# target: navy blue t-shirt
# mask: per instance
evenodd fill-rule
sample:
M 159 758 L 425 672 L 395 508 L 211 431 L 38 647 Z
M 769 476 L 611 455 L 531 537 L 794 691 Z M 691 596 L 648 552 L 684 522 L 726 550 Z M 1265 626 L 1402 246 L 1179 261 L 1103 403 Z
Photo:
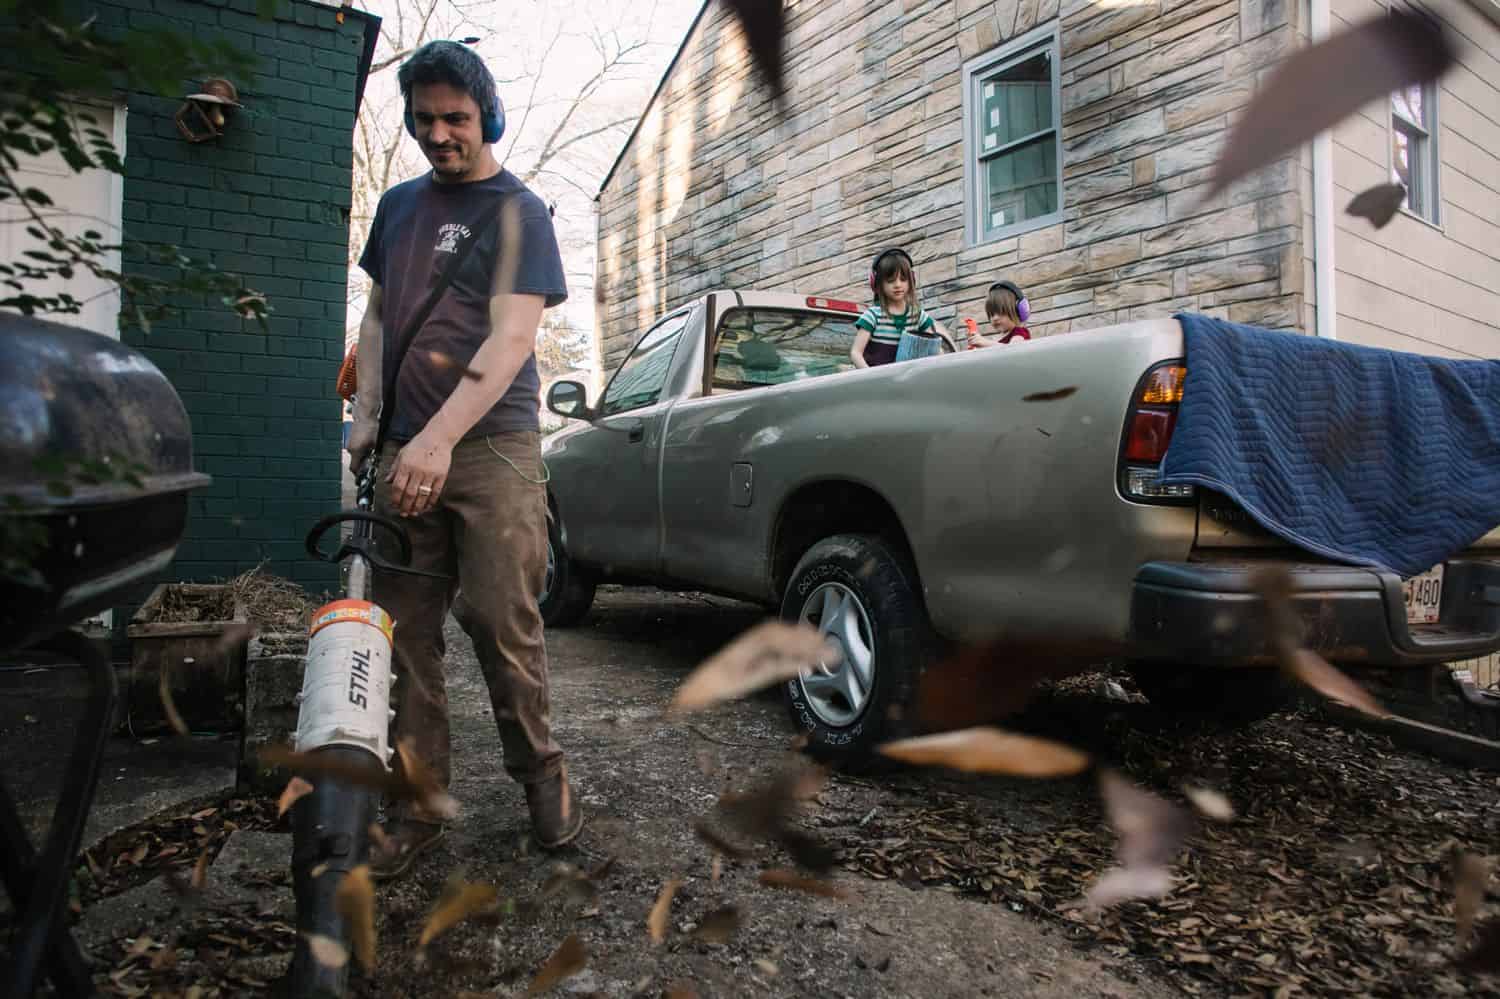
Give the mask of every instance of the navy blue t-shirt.
M 565 276 L 550 216 L 545 204 L 508 170 L 484 180 L 458 184 L 435 182 L 428 174 L 393 187 L 381 197 L 360 265 L 382 289 L 384 404 L 395 406 L 389 428 L 390 439 L 404 442 L 418 434 L 456 388 L 471 359 L 491 333 L 489 302 L 504 274 L 513 271 L 513 293 L 542 295 L 548 308 L 567 300 Z M 538 430 L 539 382 L 534 355 L 528 358 L 497 405 L 473 425 L 466 438 L 514 430 Z M 400 341 L 411 336 L 410 323 L 455 252 L 478 230 L 485 213 L 499 211 L 503 203 L 514 213 L 518 226 L 500 220 L 488 224 L 407 351 L 394 390 L 391 385 Z M 517 258 L 499 265 L 502 229 L 514 233 L 518 244 Z

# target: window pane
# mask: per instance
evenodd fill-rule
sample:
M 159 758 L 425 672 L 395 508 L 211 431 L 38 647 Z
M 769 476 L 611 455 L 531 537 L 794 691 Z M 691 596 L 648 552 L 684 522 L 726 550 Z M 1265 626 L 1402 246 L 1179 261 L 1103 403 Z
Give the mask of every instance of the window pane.
M 1422 215 L 1425 196 L 1422 166 L 1423 146 L 1426 140 L 1406 130 L 1397 118 L 1393 123 L 1392 180 L 1406 186 L 1406 197 L 1402 205 L 1408 210 Z
M 853 315 L 846 319 L 820 315 L 761 309 L 742 309 L 727 312 L 721 325 L 715 354 L 713 384 L 714 389 L 735 390 L 778 384 L 850 370 L 854 367 L 849 352 L 856 334 Z
M 609 415 L 648 405 L 656 402 L 665 383 L 676 346 L 690 314 L 685 313 L 666 320 L 650 331 L 639 343 L 621 367 L 607 390 L 601 406 L 601 415 Z
M 983 223 L 985 230 L 992 230 L 1052 213 L 1057 209 L 1057 151 L 1055 134 L 1050 133 L 1035 141 L 1001 154 L 984 163 L 985 193 Z
M 1053 126 L 1052 93 L 1052 63 L 1050 50 L 1038 53 L 985 79 L 981 85 L 979 132 L 980 153 L 1000 148 L 1008 143 Z
M 1426 127 L 1425 109 L 1423 88 L 1422 84 L 1415 84 L 1392 94 L 1393 109 L 1412 123 Z

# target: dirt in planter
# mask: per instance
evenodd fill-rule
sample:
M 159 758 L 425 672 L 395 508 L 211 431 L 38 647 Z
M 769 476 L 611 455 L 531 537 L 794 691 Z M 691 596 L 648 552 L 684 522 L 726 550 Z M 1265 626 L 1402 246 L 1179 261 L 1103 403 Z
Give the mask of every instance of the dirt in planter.
M 232 620 L 234 615 L 234 593 L 229 590 L 186 590 L 180 587 L 169 587 L 163 590 L 160 601 L 145 617 L 149 623 L 185 623 L 202 621 L 207 622 Z
M 301 586 L 289 580 L 262 571 L 262 567 L 258 567 L 228 581 L 229 590 L 244 608 L 249 620 L 260 633 L 296 634 L 305 632 L 316 604 Z
M 259 632 L 297 634 L 306 630 L 317 603 L 301 586 L 287 579 L 266 572 L 259 566 L 227 581 L 218 581 L 216 588 L 175 586 L 164 589 L 156 605 L 144 608 L 143 621 L 151 623 L 175 623 L 223 621 L 233 619 L 237 602 L 242 607 L 250 624 Z

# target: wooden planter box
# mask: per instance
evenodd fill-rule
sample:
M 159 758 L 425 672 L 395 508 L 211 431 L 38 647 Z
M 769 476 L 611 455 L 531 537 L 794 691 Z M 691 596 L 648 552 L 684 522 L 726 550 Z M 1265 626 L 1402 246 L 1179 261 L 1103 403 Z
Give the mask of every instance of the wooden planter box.
M 127 630 L 131 648 L 131 667 L 125 700 L 125 724 L 134 735 L 171 731 L 160 697 L 160 682 L 164 671 L 174 705 L 191 732 L 226 732 L 239 730 L 243 720 L 246 643 L 237 634 L 243 632 L 248 620 L 243 606 L 231 598 L 226 601 L 233 609 L 228 617 L 168 623 L 156 620 L 165 602 L 171 599 L 204 602 L 231 593 L 229 586 L 217 584 L 176 584 L 160 584 L 137 612 Z

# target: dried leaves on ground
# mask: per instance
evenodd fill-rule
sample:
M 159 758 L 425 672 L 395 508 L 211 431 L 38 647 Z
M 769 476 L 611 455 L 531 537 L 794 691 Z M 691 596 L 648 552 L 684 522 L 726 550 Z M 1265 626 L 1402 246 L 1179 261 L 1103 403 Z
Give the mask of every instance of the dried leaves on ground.
M 1388 738 L 1327 723 L 1315 713 L 1279 715 L 1236 732 L 1180 726 L 1148 706 L 1105 704 L 1082 688 L 1045 692 L 1020 724 L 1065 733 L 1097 757 L 1116 761 L 1120 776 L 1175 805 L 1177 788 L 1210 787 L 1234 803 L 1234 822 L 1201 822 L 1167 868 L 1167 893 L 1090 912 L 1079 897 L 1117 859 L 1103 801 L 1085 783 L 978 780 L 922 770 L 886 780 L 891 790 L 872 817 L 863 798 L 842 811 L 837 780 L 821 815 L 846 870 L 930 889 L 944 889 L 1056 921 L 1082 946 L 1145 959 L 1189 995 L 1389 995 L 1500 995 L 1500 981 L 1477 975 L 1487 960 L 1500 969 L 1500 924 L 1494 903 L 1481 903 L 1473 944 L 1454 942 L 1454 842 L 1477 854 L 1500 839 L 1499 777 L 1393 749 Z

